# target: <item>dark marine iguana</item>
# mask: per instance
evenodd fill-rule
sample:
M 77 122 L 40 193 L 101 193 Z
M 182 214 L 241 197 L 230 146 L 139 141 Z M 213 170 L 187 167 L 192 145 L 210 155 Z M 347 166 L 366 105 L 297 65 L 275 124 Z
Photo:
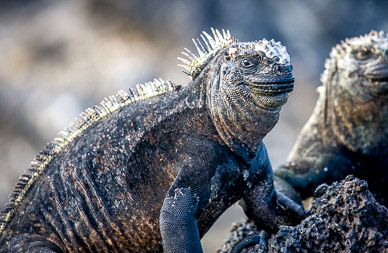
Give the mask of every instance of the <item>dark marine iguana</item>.
M 245 200 L 247 213 L 269 230 L 276 229 L 279 225 L 296 223 L 303 216 L 303 210 L 291 200 L 274 190 L 272 169 L 262 139 L 277 123 L 281 106 L 285 104 L 294 82 L 289 56 L 280 42 L 264 40 L 244 43 L 231 38 L 229 32 L 213 30 L 213 37 L 204 32 L 201 36 L 203 40 L 195 42 L 199 56 L 186 49 L 183 67 L 193 80 L 184 88 L 167 81 L 155 81 L 138 87 L 128 93 L 121 92 L 103 101 L 101 105 L 88 110 L 35 158 L 28 173 L 22 176 L 3 215 L 0 227 L 0 252 L 159 252 L 163 249 L 167 252 L 202 252 L 200 239 L 225 209 L 241 198 Z
M 352 174 L 368 182 L 369 188 L 379 202 L 388 207 L 388 46 L 388 35 L 383 32 L 372 31 L 366 35 L 345 40 L 332 49 L 330 57 L 325 64 L 325 70 L 321 79 L 323 86 L 319 87 L 320 95 L 313 113 L 299 135 L 286 163 L 275 170 L 275 185 L 277 189 L 297 201 L 298 198 L 292 188 L 303 198 L 311 196 L 317 186 L 323 183 L 330 183 L 344 179 L 347 175 Z

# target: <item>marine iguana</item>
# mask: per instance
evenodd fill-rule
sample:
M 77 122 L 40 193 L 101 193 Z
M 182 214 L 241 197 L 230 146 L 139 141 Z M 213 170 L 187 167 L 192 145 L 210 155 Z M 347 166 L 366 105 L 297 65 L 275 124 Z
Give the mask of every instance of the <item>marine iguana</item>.
M 378 201 L 386 206 L 388 205 L 388 66 L 388 42 L 387 33 L 373 31 L 363 36 L 346 39 L 333 48 L 328 59 L 325 64 L 325 70 L 321 78 L 323 85 L 319 87 L 320 95 L 312 115 L 302 130 L 288 158 L 287 162 L 275 170 L 275 185 L 277 189 L 297 201 L 298 196 L 294 194 L 292 187 L 304 198 L 311 196 L 317 186 L 323 183 L 330 183 L 344 179 L 349 173 L 367 181 L 370 189 Z
M 0 252 L 157 252 L 163 249 L 167 252 L 202 252 L 200 239 L 225 209 L 243 197 L 247 204 L 247 212 L 251 215 L 264 214 L 253 218 L 270 230 L 275 229 L 281 224 L 294 223 L 303 216 L 303 209 L 283 195 L 274 191 L 272 170 L 262 139 L 277 123 L 281 106 L 285 104 L 294 82 L 289 56 L 284 46 L 279 42 L 264 40 L 252 42 L 239 42 L 231 37 L 229 32 L 212 30 L 213 36 L 203 31 L 202 40 L 194 41 L 199 55 L 186 49 L 183 67 L 192 80 L 187 86 L 181 87 L 168 81 L 157 80 L 138 87 L 128 93 L 121 92 L 103 101 L 101 105 L 88 110 L 35 158 L 28 173 L 20 178 L 7 208 L 4 212 L 0 228 Z

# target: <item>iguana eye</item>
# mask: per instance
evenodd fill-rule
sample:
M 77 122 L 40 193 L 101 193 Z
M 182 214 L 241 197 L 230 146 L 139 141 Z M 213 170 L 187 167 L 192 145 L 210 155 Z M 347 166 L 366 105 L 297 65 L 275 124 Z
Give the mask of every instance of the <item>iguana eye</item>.
M 231 59 L 231 57 L 228 52 L 225 52 L 224 56 L 224 60 L 226 61 L 230 61 Z
M 253 61 L 249 58 L 245 58 L 241 61 L 243 62 L 241 63 L 243 67 L 248 68 L 253 67 L 251 66 L 255 66 L 254 65 Z
M 353 52 L 354 56 L 359 60 L 365 60 L 369 58 L 372 53 L 372 50 L 368 48 L 362 48 L 358 50 Z

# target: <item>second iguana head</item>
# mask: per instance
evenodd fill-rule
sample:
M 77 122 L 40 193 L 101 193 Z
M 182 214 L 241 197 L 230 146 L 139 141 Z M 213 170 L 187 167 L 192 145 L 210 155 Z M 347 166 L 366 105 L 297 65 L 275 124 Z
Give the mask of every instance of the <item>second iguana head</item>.
M 343 95 L 355 102 L 368 102 L 384 95 L 388 96 L 388 36 L 382 31 L 378 32 L 372 31 L 364 36 L 354 37 L 343 41 L 333 48 L 330 54 L 330 59 L 327 60 L 325 67 L 326 69 L 322 76 L 322 83 L 335 83 L 341 88 Z M 336 81 L 329 81 L 335 77 Z

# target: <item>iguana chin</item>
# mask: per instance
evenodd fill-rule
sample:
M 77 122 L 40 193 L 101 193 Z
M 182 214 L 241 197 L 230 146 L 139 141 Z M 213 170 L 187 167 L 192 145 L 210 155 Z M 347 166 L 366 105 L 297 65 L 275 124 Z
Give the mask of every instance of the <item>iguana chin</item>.
M 245 43 L 231 38 L 229 32 L 213 30 L 213 37 L 205 32 L 201 35 L 203 40 L 195 42 L 199 56 L 186 49 L 183 67 L 193 80 L 184 88 L 167 81 L 156 81 L 143 85 L 127 93 L 122 92 L 105 100 L 101 105 L 87 111 L 34 159 L 29 173 L 21 177 L 4 215 L 0 230 L 0 252 L 153 252 L 157 251 L 174 252 L 201 252 L 200 238 L 226 209 L 242 197 L 245 201 L 247 213 L 266 228 L 273 231 L 281 224 L 293 224 L 303 216 L 303 209 L 287 198 L 274 190 L 272 169 L 262 139 L 277 123 L 281 106 L 285 104 L 294 82 L 289 56 L 280 42 L 263 40 Z
M 387 33 L 372 31 L 368 34 L 343 41 L 331 50 L 330 56 L 325 65 L 325 70 L 321 79 L 323 86 L 319 87 L 319 98 L 312 115 L 302 130 L 290 154 L 287 162 L 274 171 L 275 175 L 276 188 L 293 198 L 297 201 L 298 196 L 293 192 L 292 187 L 304 198 L 311 196 L 317 186 L 323 183 L 330 183 L 344 179 L 347 175 L 352 174 L 368 182 L 370 191 L 374 194 L 377 200 L 386 206 L 388 205 L 388 67 L 388 38 Z

